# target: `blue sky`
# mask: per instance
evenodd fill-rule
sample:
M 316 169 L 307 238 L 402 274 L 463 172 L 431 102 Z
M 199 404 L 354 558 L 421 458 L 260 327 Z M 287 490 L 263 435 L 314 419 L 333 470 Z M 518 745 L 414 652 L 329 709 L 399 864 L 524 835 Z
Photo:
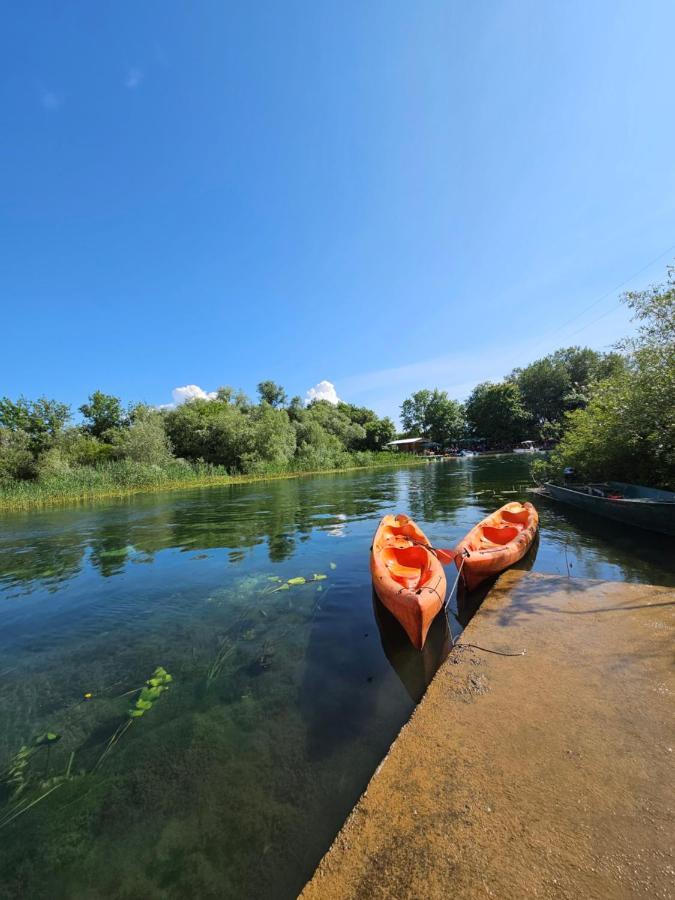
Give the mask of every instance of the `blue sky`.
M 670 2 L 395 2 L 180 2 L 52 3 L 42 1 L 7 6 L 0 41 L 0 394 L 57 397 L 78 406 L 94 388 L 155 404 L 170 402 L 172 388 L 193 383 L 208 392 L 225 383 L 254 393 L 257 381 L 271 377 L 296 395 L 327 379 L 344 399 L 395 415 L 402 399 L 416 388 L 437 386 L 463 398 L 477 381 L 495 378 L 562 345 L 581 343 L 604 349 L 631 328 L 617 291 L 661 280 L 675 246 L 675 81 L 672 64 L 675 6 Z

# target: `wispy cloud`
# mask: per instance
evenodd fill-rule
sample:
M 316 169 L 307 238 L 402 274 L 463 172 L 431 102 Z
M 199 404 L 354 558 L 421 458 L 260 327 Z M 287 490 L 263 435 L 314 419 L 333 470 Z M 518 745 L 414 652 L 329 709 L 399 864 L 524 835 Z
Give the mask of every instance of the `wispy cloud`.
M 325 400 L 332 404 L 337 405 L 340 401 L 335 388 L 334 384 L 326 380 L 322 380 L 316 385 L 308 390 L 305 399 L 306 404 L 319 400 Z
M 127 71 L 124 82 L 126 88 L 132 90 L 136 89 L 141 83 L 144 77 L 144 73 L 139 67 L 130 67 Z
M 40 93 L 40 102 L 44 109 L 52 112 L 60 109 L 64 101 L 64 96 L 52 90 L 42 89 Z

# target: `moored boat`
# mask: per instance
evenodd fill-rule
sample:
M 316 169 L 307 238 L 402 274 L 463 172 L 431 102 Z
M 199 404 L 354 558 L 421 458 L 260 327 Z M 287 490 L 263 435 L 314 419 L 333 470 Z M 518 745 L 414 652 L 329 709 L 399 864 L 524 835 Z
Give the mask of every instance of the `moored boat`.
M 544 484 L 543 493 L 553 499 L 573 506 L 596 515 L 602 516 L 632 526 L 669 535 L 675 535 L 675 493 L 626 483 L 610 481 L 603 483 L 557 485 L 549 482 Z
M 380 522 L 371 547 L 370 564 L 374 590 L 383 604 L 394 616 L 405 630 L 413 646 L 419 650 L 423 648 L 431 623 L 444 604 L 447 585 L 445 573 L 424 532 L 405 515 L 387 515 Z
M 468 590 L 472 590 L 484 580 L 499 573 L 520 560 L 530 548 L 536 536 L 538 527 L 538 514 L 532 503 L 509 502 L 476 525 L 457 545 L 455 561 Z

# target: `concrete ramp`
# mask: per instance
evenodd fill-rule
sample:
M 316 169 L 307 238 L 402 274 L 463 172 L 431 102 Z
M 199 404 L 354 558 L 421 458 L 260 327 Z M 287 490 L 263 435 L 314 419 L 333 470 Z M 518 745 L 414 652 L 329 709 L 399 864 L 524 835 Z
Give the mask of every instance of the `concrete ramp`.
M 373 778 L 366 791 L 303 892 L 303 900 L 469 898 L 667 898 L 675 896 L 674 819 L 675 706 L 674 701 L 675 591 L 660 587 L 581 580 L 512 571 L 499 579 Z M 510 653 L 526 650 L 525 656 L 502 656 L 463 646 L 469 644 Z

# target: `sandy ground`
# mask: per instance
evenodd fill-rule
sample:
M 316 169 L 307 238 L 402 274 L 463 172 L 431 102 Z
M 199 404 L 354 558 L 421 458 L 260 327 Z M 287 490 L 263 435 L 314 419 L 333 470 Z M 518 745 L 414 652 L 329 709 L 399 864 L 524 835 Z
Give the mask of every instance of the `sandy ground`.
M 458 645 L 440 670 L 301 896 L 305 900 L 344 898 L 575 898 L 675 898 L 673 763 L 675 759 L 673 650 L 675 631 L 675 591 L 660 587 L 580 580 L 511 571 L 500 578 L 460 641 L 512 652 L 526 649 L 525 656 L 505 657 Z

